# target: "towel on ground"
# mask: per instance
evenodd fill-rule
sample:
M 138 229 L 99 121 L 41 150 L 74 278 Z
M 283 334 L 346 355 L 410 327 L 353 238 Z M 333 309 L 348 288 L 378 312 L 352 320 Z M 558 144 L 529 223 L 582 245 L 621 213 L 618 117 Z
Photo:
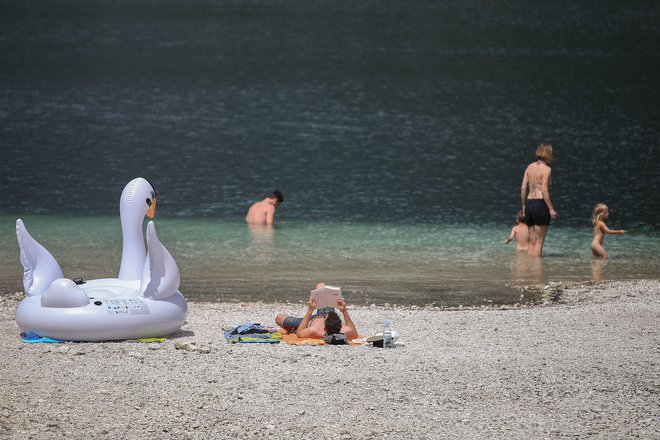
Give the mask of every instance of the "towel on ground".
M 46 337 L 42 337 L 32 332 L 28 332 L 20 333 L 21 340 L 26 343 L 54 343 L 77 342 L 82 342 L 80 341 L 71 341 L 59 340 L 51 338 Z M 127 341 L 140 342 L 164 342 L 167 340 L 167 336 L 163 337 L 155 337 L 145 338 L 131 339 Z
M 284 329 L 280 329 L 280 333 L 282 334 L 282 340 L 288 344 L 295 345 L 327 345 L 324 339 L 306 338 L 299 338 L 296 333 L 289 333 Z M 349 341 L 347 345 L 358 346 L 363 345 L 364 341 L 363 337 L 359 335 L 358 338 Z
M 238 326 L 227 326 L 223 327 L 224 334 L 227 342 L 232 343 L 279 343 L 282 338 L 282 334 L 276 330 L 278 328 L 262 326 L 260 323 L 253 323 L 249 322 Z
M 67 341 L 58 340 L 50 338 L 40 336 L 28 331 L 20 334 L 21 340 L 26 343 L 58 343 L 65 342 Z

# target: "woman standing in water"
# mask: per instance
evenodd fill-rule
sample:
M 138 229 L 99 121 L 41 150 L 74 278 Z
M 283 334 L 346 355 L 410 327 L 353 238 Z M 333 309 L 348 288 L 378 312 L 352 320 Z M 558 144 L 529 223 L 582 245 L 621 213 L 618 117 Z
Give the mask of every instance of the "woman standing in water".
M 537 145 L 536 154 L 537 161 L 529 164 L 524 174 L 521 189 L 522 204 L 525 215 L 525 223 L 529 229 L 529 239 L 528 256 L 541 257 L 542 249 L 551 219 L 555 220 L 557 216 L 550 198 L 549 188 L 551 169 L 548 165 L 553 160 L 553 153 L 552 144 L 542 144 Z

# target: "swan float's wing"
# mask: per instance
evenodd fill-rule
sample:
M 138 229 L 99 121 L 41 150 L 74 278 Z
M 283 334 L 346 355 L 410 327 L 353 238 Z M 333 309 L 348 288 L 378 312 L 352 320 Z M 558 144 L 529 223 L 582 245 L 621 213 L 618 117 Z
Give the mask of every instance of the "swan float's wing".
M 21 219 L 17 219 L 16 224 L 16 230 L 17 238 L 20 250 L 20 260 L 24 268 L 23 282 L 26 296 L 33 296 L 41 295 L 50 285 L 55 280 L 63 277 L 62 271 L 56 260 L 45 247 L 38 243 L 28 232 Z
M 157 237 L 154 223 L 150 221 L 147 226 L 147 254 L 143 268 L 143 273 L 140 290 L 143 296 L 149 298 L 158 300 L 167 298 L 175 294 L 178 290 L 180 283 L 180 276 L 177 264 L 167 249 L 165 248 Z
M 41 306 L 46 307 L 66 308 L 69 307 L 79 307 L 87 305 L 90 301 L 88 295 L 72 280 L 63 278 L 53 281 L 46 291 L 41 295 Z

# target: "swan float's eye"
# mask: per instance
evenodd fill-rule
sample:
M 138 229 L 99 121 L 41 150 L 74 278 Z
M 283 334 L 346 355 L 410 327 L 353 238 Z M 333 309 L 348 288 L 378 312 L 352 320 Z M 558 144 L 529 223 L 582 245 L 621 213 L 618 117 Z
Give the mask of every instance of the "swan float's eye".
M 154 191 L 151 191 L 150 196 L 150 198 L 146 198 L 146 202 L 149 207 L 151 207 L 152 204 L 155 203 L 156 199 L 156 195 Z

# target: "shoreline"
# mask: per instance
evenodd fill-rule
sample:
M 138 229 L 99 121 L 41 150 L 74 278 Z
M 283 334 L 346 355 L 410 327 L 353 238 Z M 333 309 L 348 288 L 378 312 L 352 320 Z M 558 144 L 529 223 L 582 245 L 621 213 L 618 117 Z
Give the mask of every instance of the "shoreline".
M 303 303 L 189 303 L 188 320 L 181 330 L 162 343 L 112 342 L 90 343 L 28 344 L 21 342 L 13 314 L 22 294 L 0 295 L 0 378 L 5 385 L 0 393 L 0 437 L 14 439 L 43 438 L 228 438 L 333 438 L 465 438 L 660 437 L 660 280 L 551 283 L 542 287 L 542 303 L 454 308 L 409 306 L 354 306 L 349 308 L 361 334 L 370 335 L 387 320 L 404 336 L 407 346 L 389 351 L 370 347 L 314 347 L 283 344 L 226 344 L 220 327 L 251 321 L 270 325 L 276 313 L 304 313 Z

